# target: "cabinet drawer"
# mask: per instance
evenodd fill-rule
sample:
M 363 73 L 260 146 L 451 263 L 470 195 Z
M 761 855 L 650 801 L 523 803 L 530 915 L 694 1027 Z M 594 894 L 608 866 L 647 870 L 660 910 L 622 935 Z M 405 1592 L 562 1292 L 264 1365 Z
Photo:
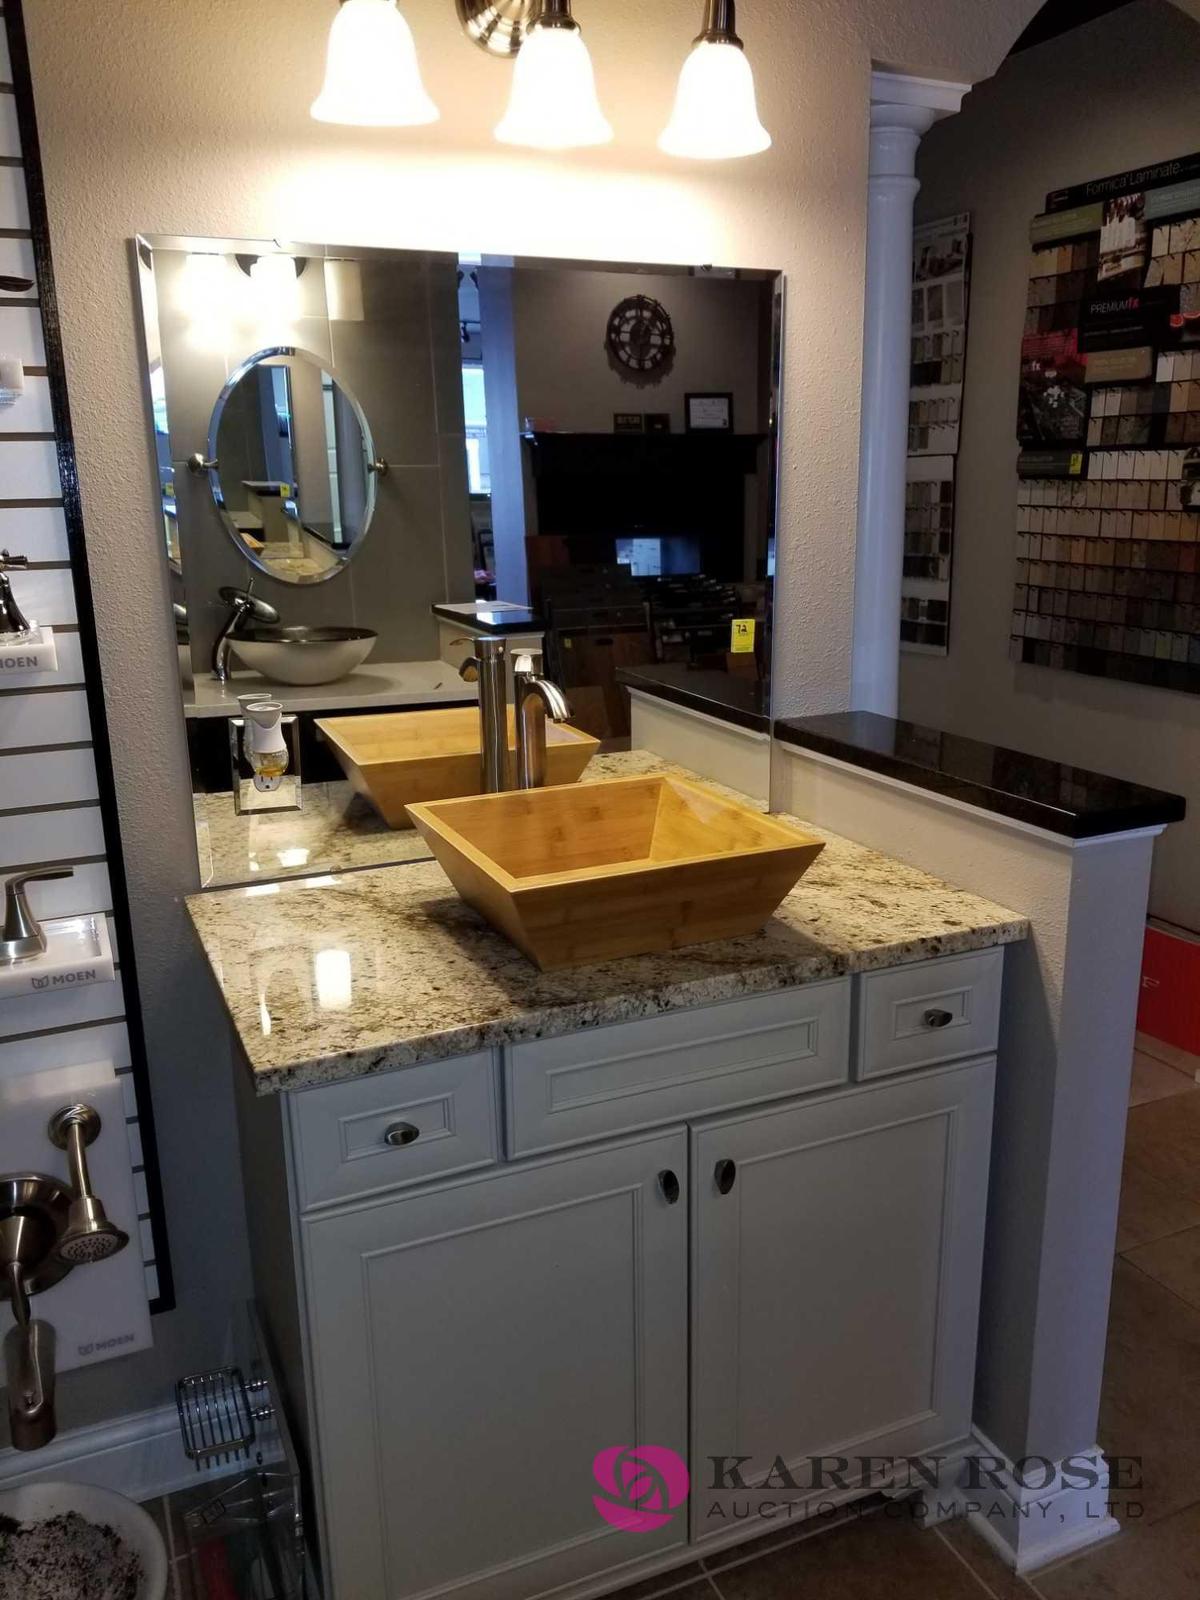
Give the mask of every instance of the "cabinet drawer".
M 838 980 L 740 1001 L 670 1013 L 654 1018 L 516 1046 L 506 1052 L 508 1150 L 514 1155 L 550 1149 L 846 1082 L 849 1075 L 849 980 Z
M 961 956 L 951 956 L 861 976 L 860 983 L 855 1075 L 860 1079 L 882 1076 L 995 1050 L 998 1040 L 1003 958 L 1002 947 Z
M 302 1210 L 488 1165 L 499 1159 L 496 1061 L 490 1051 L 301 1092 L 290 1099 L 298 1199 Z

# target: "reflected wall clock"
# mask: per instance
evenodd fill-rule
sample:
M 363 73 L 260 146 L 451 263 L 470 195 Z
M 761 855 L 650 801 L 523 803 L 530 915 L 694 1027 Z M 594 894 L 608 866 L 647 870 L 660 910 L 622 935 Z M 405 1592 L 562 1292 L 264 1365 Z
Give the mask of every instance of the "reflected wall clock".
M 609 319 L 605 345 L 613 361 L 632 374 L 643 375 L 651 374 L 669 364 L 675 350 L 675 336 L 670 316 L 660 302 L 646 295 L 636 295 L 623 300 L 614 310 Z

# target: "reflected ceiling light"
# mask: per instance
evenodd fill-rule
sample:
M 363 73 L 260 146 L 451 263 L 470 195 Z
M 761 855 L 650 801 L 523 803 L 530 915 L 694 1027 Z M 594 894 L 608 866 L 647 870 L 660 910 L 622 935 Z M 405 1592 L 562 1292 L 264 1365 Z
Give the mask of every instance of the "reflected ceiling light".
M 294 322 L 300 313 L 299 275 L 305 264 L 302 258 L 279 254 L 258 257 L 249 268 L 249 275 L 253 290 L 255 309 L 260 319 L 286 324 Z
M 668 154 L 687 158 L 717 160 L 748 156 L 768 149 L 773 141 L 759 119 L 753 74 L 736 29 L 735 0 L 705 0 L 704 24 L 681 71 L 673 112 L 669 123 L 659 140 L 659 147 Z
M 419 126 L 437 121 L 440 113 L 422 83 L 412 32 L 393 0 L 343 0 L 330 30 L 324 87 L 310 109 L 312 117 L 319 121 L 356 126 L 383 127 Z
M 365 319 L 362 275 L 359 263 L 352 260 L 329 258 L 324 263 L 325 288 L 327 312 L 330 321 L 360 322 Z
M 507 112 L 494 133 L 500 142 L 549 150 L 558 150 L 604 144 L 613 139 L 613 131 L 599 105 L 591 60 L 579 27 L 571 15 L 570 0 L 544 0 L 540 13 L 526 34 L 515 63 L 512 91 Z

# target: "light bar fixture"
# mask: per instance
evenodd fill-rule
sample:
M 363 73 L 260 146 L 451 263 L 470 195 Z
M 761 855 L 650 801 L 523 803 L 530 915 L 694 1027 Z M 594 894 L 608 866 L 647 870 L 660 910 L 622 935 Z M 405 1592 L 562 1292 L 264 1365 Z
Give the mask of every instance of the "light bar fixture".
M 613 129 L 602 112 L 597 95 L 592 63 L 579 26 L 572 17 L 570 0 L 543 0 L 541 9 L 525 35 L 516 58 L 511 95 L 507 111 L 494 133 L 500 142 L 546 150 L 560 150 L 605 144 L 613 139 Z
M 771 146 L 771 137 L 759 119 L 753 73 L 736 29 L 735 0 L 705 0 L 704 24 L 682 68 L 672 116 L 658 143 L 667 154 L 679 157 L 706 160 L 732 159 L 760 153 Z
M 318 121 L 366 127 L 400 127 L 424 125 L 437 121 L 440 113 L 422 83 L 412 32 L 393 0 L 343 0 L 330 29 L 324 86 L 311 108 L 311 116 Z

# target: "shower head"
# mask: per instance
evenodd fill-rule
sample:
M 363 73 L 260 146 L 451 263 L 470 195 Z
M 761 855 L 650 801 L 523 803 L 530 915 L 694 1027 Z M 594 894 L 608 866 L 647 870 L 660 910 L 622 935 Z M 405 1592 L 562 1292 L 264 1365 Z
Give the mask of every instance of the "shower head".
M 103 1204 L 92 1192 L 84 1149 L 100 1134 L 102 1124 L 98 1113 L 89 1105 L 77 1104 L 61 1108 L 50 1120 L 48 1134 L 54 1144 L 68 1153 L 76 1193 L 70 1202 L 66 1226 L 58 1241 L 55 1254 L 61 1262 L 74 1266 L 106 1260 L 124 1248 L 129 1242 L 128 1235 L 108 1219 Z
M 108 1219 L 101 1202 L 92 1195 L 76 1197 L 70 1204 L 66 1228 L 58 1242 L 56 1253 L 59 1259 L 73 1266 L 105 1260 L 122 1250 L 129 1242 L 127 1234 Z

